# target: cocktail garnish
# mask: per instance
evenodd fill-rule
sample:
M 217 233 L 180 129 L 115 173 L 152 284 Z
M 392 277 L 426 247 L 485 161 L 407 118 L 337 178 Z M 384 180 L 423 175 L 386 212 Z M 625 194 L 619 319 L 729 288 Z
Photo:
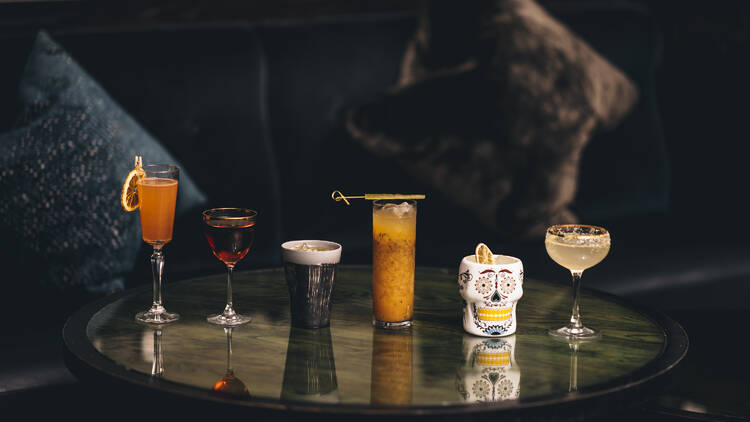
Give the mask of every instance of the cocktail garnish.
M 491 251 L 488 246 L 483 243 L 479 243 L 475 249 L 475 258 L 477 263 L 482 264 L 494 264 L 494 260 L 493 255 Z
M 349 199 L 381 200 L 403 199 L 406 200 L 418 200 L 425 199 L 426 196 L 423 194 L 368 194 L 356 196 L 345 196 L 338 190 L 334 190 L 331 195 L 332 199 L 338 202 L 343 200 L 347 205 L 351 205 Z
M 124 210 L 128 212 L 131 212 L 135 210 L 139 207 L 139 201 L 137 188 L 139 180 L 146 176 L 145 172 L 142 168 L 142 160 L 141 156 L 135 156 L 134 169 L 130 171 L 123 185 L 121 196 L 121 204 Z

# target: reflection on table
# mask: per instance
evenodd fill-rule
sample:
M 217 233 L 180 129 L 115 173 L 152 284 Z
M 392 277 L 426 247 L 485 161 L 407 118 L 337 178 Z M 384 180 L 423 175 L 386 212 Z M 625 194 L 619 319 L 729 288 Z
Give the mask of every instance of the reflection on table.
M 231 361 L 232 355 L 232 339 L 233 327 L 226 327 L 222 329 L 226 335 L 226 368 L 224 376 L 213 385 L 212 390 L 217 393 L 231 395 L 250 399 L 249 391 L 244 382 L 235 376 Z
M 485 390 L 476 389 L 485 401 L 503 399 L 501 381 L 513 383 L 511 398 L 518 395 L 519 367 L 524 371 L 519 399 L 526 405 L 548 400 L 576 400 L 570 389 L 595 393 L 603 388 L 619 388 L 613 381 L 622 379 L 657 358 L 665 345 L 665 337 L 657 324 L 639 311 L 583 291 L 593 319 L 592 323 L 607 334 L 598 342 L 582 345 L 571 361 L 571 350 L 567 342 L 557 341 L 546 334 L 550 321 L 566 319 L 569 309 L 563 303 L 569 292 L 569 287 L 525 279 L 523 305 L 518 307 L 519 331 L 514 337 L 488 338 L 468 336 L 460 327 L 460 296 L 455 293 L 455 270 L 417 269 L 415 288 L 423 305 L 416 309 L 416 324 L 410 329 L 394 332 L 371 327 L 371 268 L 337 268 L 337 301 L 333 311 L 330 330 L 292 330 L 289 323 L 288 298 L 283 269 L 238 273 L 237 293 L 254 319 L 250 325 L 233 328 L 231 334 L 205 321 L 205 315 L 224 303 L 225 279 L 220 275 L 174 283 L 170 290 L 171 302 L 184 318 L 179 323 L 159 328 L 163 334 L 133 321 L 133 316 L 150 298 L 150 289 L 118 299 L 87 316 L 86 330 L 67 344 L 88 341 L 104 358 L 95 364 L 120 376 L 118 370 L 137 381 L 150 379 L 154 389 L 170 391 L 177 386 L 189 387 L 210 399 L 215 399 L 214 385 L 228 373 L 241 380 L 252 396 L 223 395 L 221 402 L 238 402 L 247 407 L 292 403 L 303 405 L 327 405 L 326 401 L 364 408 L 401 407 L 438 408 L 464 412 L 468 401 L 479 400 L 471 388 L 484 374 Z M 504 358 L 491 359 L 492 348 L 505 343 L 508 351 Z M 498 409 L 514 403 L 497 401 Z
M 579 350 L 581 346 L 585 341 L 571 339 L 567 341 L 570 351 L 569 387 L 568 390 L 570 392 L 578 392 L 579 368 Z
M 293 327 L 290 331 L 283 377 L 281 396 L 281 400 L 296 400 L 335 403 L 339 402 L 338 389 L 333 350 L 330 328 L 310 329 Z
M 466 357 L 465 364 L 458 369 L 456 383 L 457 392 L 465 402 L 493 402 L 518 399 L 520 392 L 521 369 L 516 363 L 514 350 L 516 339 L 515 335 L 498 338 L 483 338 L 470 335 L 464 335 L 463 342 L 464 353 Z
M 371 404 L 392 405 L 404 405 L 412 403 L 413 374 L 413 334 L 411 328 L 397 330 L 374 329 L 372 351 L 370 400 Z
M 150 328 L 144 329 L 141 341 L 141 348 L 145 361 L 150 357 L 152 362 L 151 375 L 155 377 L 162 377 L 164 374 L 164 365 L 163 330 L 159 328 L 148 326 Z

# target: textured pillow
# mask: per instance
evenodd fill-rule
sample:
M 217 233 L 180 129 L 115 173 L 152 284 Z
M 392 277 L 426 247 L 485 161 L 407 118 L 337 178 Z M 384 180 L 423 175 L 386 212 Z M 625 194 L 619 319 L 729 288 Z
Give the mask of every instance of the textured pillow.
M 347 127 L 350 134 L 372 153 L 398 160 L 408 172 L 459 205 L 471 210 L 482 224 L 508 237 L 528 237 L 540 235 L 549 224 L 574 222 L 576 218 L 568 207 L 574 199 L 581 153 L 595 129 L 613 127 L 627 114 L 637 99 L 637 89 L 627 77 L 531 0 L 500 0 L 471 2 L 471 8 L 460 8 L 454 2 L 430 1 L 431 9 L 421 17 L 416 36 L 406 49 L 398 84 L 384 97 L 350 112 Z
M 13 245 L 6 258 L 25 271 L 22 282 L 54 287 L 59 291 L 80 291 L 90 293 L 109 293 L 123 288 L 122 275 L 132 269 L 141 241 L 140 226 L 137 212 L 127 213 L 122 210 L 119 200 L 123 180 L 132 168 L 134 154 L 142 155 L 145 163 L 179 163 L 108 96 L 106 92 L 45 32 L 40 32 L 32 48 L 19 88 L 21 114 L 14 129 L 0 136 L 0 226 L 6 247 Z M 182 168 L 177 213 L 183 212 L 205 200 L 204 196 Z

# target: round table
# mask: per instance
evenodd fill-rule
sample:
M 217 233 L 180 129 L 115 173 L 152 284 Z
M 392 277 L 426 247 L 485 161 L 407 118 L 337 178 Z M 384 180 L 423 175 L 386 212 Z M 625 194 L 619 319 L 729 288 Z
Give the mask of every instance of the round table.
M 626 406 L 659 389 L 667 374 L 684 356 L 689 344 L 681 326 L 662 314 L 634 307 L 615 297 L 582 288 L 582 313 L 584 324 L 601 330 L 601 340 L 576 344 L 548 337 L 547 328 L 563 326 L 570 316 L 571 293 L 569 285 L 525 279 L 524 294 L 517 307 L 518 329 L 514 335 L 495 338 L 476 337 L 463 331 L 456 269 L 416 268 L 415 324 L 407 330 L 383 330 L 372 327 L 371 288 L 371 267 L 339 266 L 336 274 L 331 326 L 316 330 L 290 327 L 288 295 L 283 269 L 237 272 L 234 284 L 235 309 L 253 317 L 251 323 L 228 330 L 206 322 L 206 316 L 224 309 L 225 275 L 198 278 L 167 284 L 164 294 L 166 308 L 182 315 L 178 322 L 161 327 L 138 324 L 133 316 L 150 305 L 151 289 L 145 286 L 90 304 L 69 318 L 63 331 L 68 365 L 78 377 L 128 387 L 153 397 L 161 393 L 196 403 L 210 403 L 224 408 L 273 415 L 324 414 L 329 417 L 388 415 L 394 416 L 429 415 L 435 418 L 471 412 L 474 416 L 512 414 L 517 418 L 542 413 L 559 416 L 593 414 Z

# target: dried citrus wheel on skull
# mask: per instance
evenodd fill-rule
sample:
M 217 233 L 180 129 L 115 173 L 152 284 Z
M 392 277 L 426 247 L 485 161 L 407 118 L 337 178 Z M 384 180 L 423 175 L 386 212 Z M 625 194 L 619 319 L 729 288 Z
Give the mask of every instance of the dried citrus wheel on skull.
M 488 246 L 483 243 L 479 243 L 475 249 L 475 254 L 476 262 L 482 264 L 494 264 L 493 254 L 492 253 Z
M 139 205 L 137 186 L 140 179 L 146 176 L 145 172 L 142 168 L 142 160 L 140 156 L 135 156 L 135 168 L 130 171 L 123 185 L 121 196 L 121 204 L 124 210 L 128 212 L 136 210 Z

